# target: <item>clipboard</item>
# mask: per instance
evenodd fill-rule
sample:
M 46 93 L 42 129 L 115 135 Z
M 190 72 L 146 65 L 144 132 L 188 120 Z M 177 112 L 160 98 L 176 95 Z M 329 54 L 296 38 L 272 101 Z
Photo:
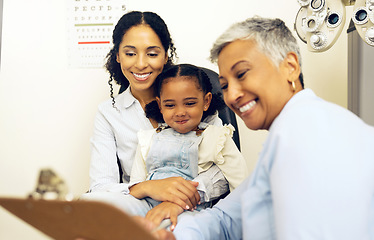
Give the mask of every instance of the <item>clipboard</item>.
M 113 206 L 105 203 L 93 201 L 81 201 L 77 200 L 73 201 L 33 199 L 33 198 L 22 199 L 18 198 L 6 198 L 0 197 L 0 205 L 13 214 L 42 232 L 51 237 L 58 240 L 72 240 L 81 238 L 87 240 L 123 240 L 127 239 L 136 240 L 156 240 L 150 233 L 132 219 L 129 215 Z

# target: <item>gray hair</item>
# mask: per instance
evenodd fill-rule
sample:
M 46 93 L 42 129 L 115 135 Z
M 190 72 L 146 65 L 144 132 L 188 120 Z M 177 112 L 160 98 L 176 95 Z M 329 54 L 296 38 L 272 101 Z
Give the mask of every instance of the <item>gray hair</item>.
M 247 40 L 251 39 L 255 41 L 260 51 L 267 55 L 277 68 L 281 62 L 282 62 L 289 52 L 295 52 L 298 56 L 300 68 L 301 68 L 301 56 L 299 47 L 295 38 L 282 20 L 278 19 L 274 19 L 262 18 L 257 16 L 255 17 L 246 19 L 245 21 L 236 23 L 230 27 L 217 39 L 212 48 L 210 54 L 210 58 L 211 62 L 216 63 L 218 60 L 218 56 L 224 47 L 235 40 Z M 300 75 L 300 80 L 303 86 L 302 73 Z

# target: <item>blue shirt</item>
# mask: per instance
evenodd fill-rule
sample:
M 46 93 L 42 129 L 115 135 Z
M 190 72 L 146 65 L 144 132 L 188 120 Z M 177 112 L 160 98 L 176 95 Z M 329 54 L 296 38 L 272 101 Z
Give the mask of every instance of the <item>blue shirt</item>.
M 368 125 L 348 110 L 318 98 L 309 88 L 296 94 L 285 106 L 270 128 L 269 133 L 255 170 L 252 175 L 248 178 L 226 198 L 222 200 L 212 209 L 205 210 L 194 216 L 184 218 L 178 223 L 174 233 L 178 239 L 297 239 L 329 239 L 333 240 L 374 239 L 374 128 Z

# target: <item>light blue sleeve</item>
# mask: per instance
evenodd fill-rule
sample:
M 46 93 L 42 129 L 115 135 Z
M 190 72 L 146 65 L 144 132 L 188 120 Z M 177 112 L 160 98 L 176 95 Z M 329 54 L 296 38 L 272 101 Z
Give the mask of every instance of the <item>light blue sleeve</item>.
M 298 109 L 281 123 L 277 132 L 277 143 L 272 152 L 274 161 L 269 163 L 271 193 L 273 202 L 276 239 L 374 239 L 368 236 L 374 227 L 370 209 L 373 209 L 374 195 L 374 137 L 373 130 L 347 111 L 330 105 L 317 103 L 313 105 L 309 104 L 308 108 Z
M 91 144 L 91 157 L 89 174 L 90 176 L 90 192 L 102 191 L 115 192 L 120 192 L 125 194 L 129 194 L 128 182 L 120 183 L 116 151 L 117 153 L 116 141 L 114 135 L 115 135 L 108 120 L 107 112 L 101 108 L 106 105 L 100 105 L 99 110 L 95 116 L 94 133 L 90 140 Z
M 228 239 L 233 240 L 242 238 L 241 202 L 241 197 L 249 182 L 249 177 L 246 180 L 224 199 L 220 200 L 213 208 L 204 210 L 194 215 L 189 215 L 179 220 L 174 233 L 177 239 L 177 240 L 190 239 L 197 239 L 202 240 L 207 239 L 212 239 L 216 240 L 223 239 Z

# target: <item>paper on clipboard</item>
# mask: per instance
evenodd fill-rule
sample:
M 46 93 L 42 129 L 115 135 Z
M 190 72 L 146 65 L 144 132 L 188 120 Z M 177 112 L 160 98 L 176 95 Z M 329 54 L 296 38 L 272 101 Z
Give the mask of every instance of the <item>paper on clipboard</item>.
M 149 232 L 145 230 L 132 219 L 129 215 L 113 206 L 105 203 L 93 201 L 73 201 L 51 200 L 37 200 L 30 198 L 25 199 L 15 198 L 4 198 L 0 197 L 0 205 L 10 212 L 42 232 L 51 237 L 58 240 L 69 240 L 81 238 L 88 240 L 123 240 L 127 239 L 136 240 L 153 240 L 155 239 Z

